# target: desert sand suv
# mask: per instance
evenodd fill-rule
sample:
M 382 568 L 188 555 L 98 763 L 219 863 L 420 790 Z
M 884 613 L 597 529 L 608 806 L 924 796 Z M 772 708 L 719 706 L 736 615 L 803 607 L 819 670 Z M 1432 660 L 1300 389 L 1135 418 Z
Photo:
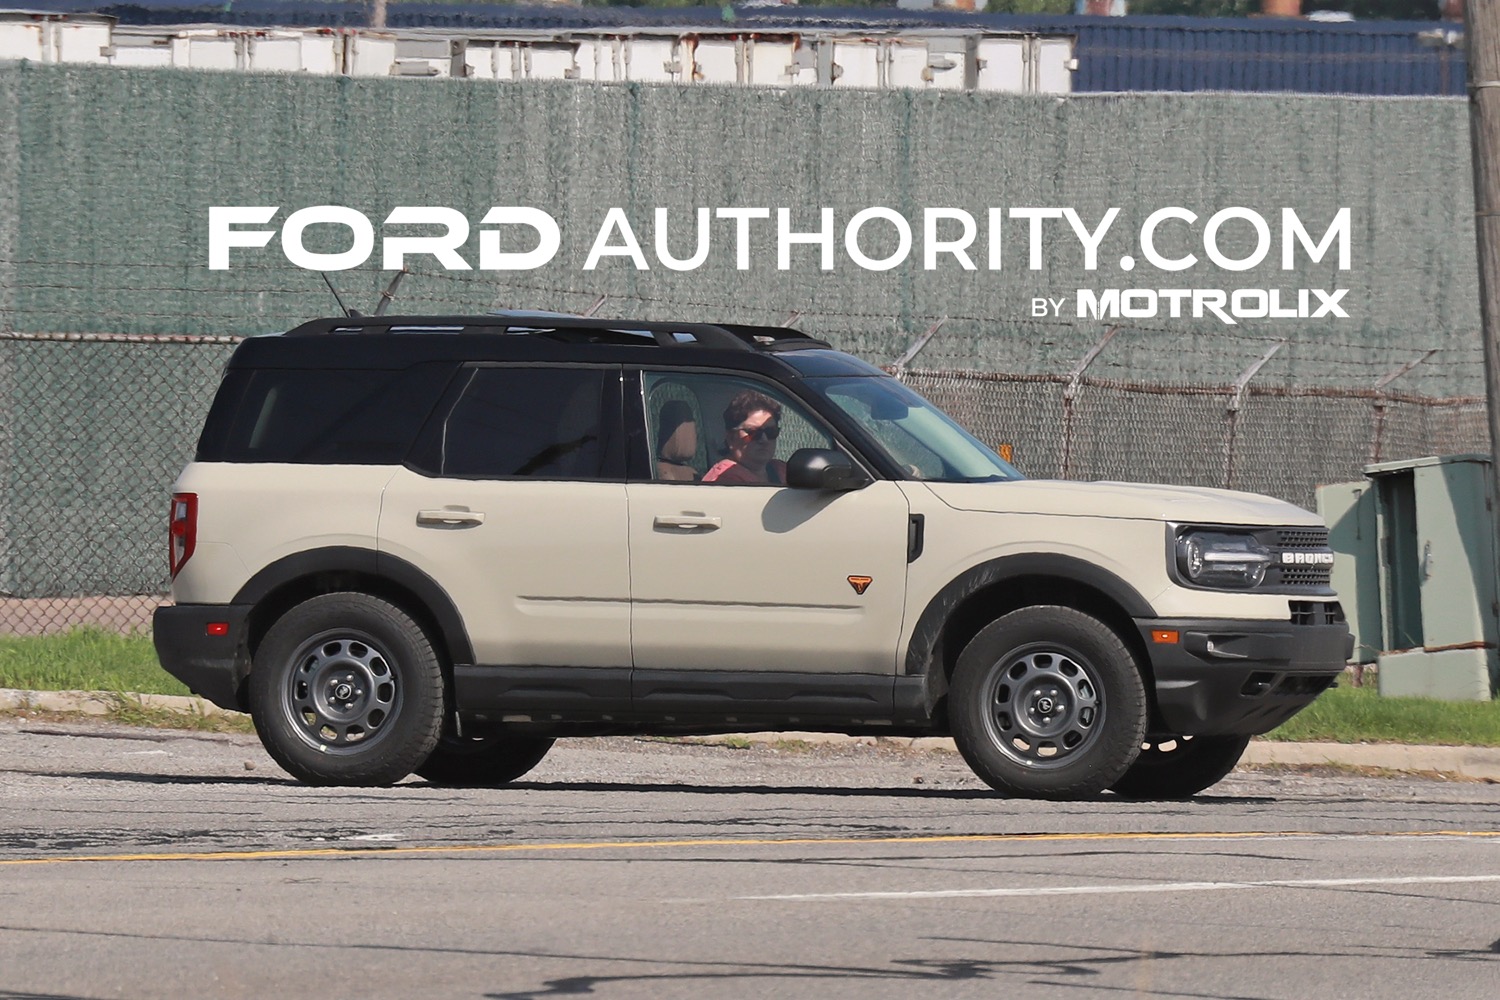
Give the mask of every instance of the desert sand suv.
M 176 483 L 169 520 L 174 603 L 156 612 L 155 641 L 164 668 L 219 706 L 249 711 L 268 752 L 292 775 L 312 784 L 387 785 L 414 771 L 436 783 L 501 785 L 534 768 L 558 736 L 795 730 L 894 735 L 951 734 L 978 776 L 1005 794 L 1042 797 L 1193 795 L 1230 771 L 1251 736 L 1281 724 L 1335 681 L 1352 641 L 1329 583 L 1332 555 L 1316 515 L 1267 497 L 1199 488 L 1027 480 L 937 409 L 881 370 L 793 330 L 742 326 L 480 316 L 323 319 L 241 344 L 231 359 L 192 461 Z

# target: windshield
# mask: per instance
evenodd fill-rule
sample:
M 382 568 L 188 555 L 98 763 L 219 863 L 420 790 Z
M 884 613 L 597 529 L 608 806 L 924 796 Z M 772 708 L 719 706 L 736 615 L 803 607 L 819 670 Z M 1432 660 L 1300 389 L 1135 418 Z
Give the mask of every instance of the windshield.
M 978 482 L 1022 479 L 1020 473 L 940 410 L 892 377 L 806 378 L 806 384 L 821 393 L 864 428 L 913 479 L 946 482 Z

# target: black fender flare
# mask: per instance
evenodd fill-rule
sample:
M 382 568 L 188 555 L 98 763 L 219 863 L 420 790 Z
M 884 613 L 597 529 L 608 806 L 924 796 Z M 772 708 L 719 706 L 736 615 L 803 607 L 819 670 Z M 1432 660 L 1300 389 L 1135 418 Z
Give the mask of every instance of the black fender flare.
M 254 606 L 276 589 L 299 579 L 324 573 L 349 572 L 384 578 L 416 596 L 425 606 L 441 631 L 443 640 L 455 663 L 468 664 L 474 662 L 473 648 L 461 615 L 452 599 L 442 587 L 428 575 L 411 563 L 392 555 L 354 546 L 332 546 L 295 553 L 268 565 L 252 576 L 235 596 L 233 603 Z
M 973 594 L 994 584 L 1016 578 L 1042 576 L 1074 581 L 1101 593 L 1117 604 L 1132 618 L 1153 618 L 1157 616 L 1151 605 L 1131 586 L 1112 572 L 1077 557 L 1054 553 L 1026 553 L 997 558 L 972 567 L 948 583 L 931 599 L 919 618 L 907 650 L 903 671 L 906 676 L 925 675 L 944 628 L 954 610 Z

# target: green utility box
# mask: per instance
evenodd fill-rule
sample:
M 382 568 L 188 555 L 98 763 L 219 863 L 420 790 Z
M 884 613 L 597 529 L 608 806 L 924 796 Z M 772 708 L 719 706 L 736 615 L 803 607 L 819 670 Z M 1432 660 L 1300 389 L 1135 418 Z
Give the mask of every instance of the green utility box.
M 1319 486 L 1316 491 L 1317 511 L 1330 528 L 1329 543 L 1336 555 L 1331 582 L 1337 594 L 1354 637 L 1353 662 L 1363 665 L 1375 663 L 1384 645 L 1379 571 L 1379 534 L 1375 488 L 1370 480 Z
M 1381 644 L 1377 660 L 1381 695 L 1430 697 L 1451 700 L 1490 700 L 1500 685 L 1500 604 L 1500 572 L 1497 567 L 1489 456 L 1455 455 L 1379 463 L 1363 470 L 1371 485 L 1378 528 L 1377 555 Z M 1356 603 L 1365 592 L 1359 588 L 1365 579 L 1355 583 Z M 1366 579 L 1369 572 L 1356 565 L 1355 572 Z

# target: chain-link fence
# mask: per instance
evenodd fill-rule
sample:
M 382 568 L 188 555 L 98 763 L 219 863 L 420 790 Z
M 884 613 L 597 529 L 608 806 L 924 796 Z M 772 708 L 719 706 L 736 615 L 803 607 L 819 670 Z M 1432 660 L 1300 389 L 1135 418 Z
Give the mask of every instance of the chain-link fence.
M 0 634 L 34 634 L 90 625 L 124 631 L 146 628 L 167 584 L 165 524 L 169 486 L 190 457 L 222 367 L 238 338 L 0 334 Z
M 914 370 L 901 375 L 915 390 L 932 399 L 994 448 L 1008 448 L 1016 465 L 1030 477 L 1165 483 L 1229 488 L 1271 495 L 1312 508 L 1317 485 L 1359 479 L 1363 467 L 1371 462 L 1433 454 L 1489 452 L 1485 401 L 1478 397 L 1437 398 L 1330 387 L 1249 387 L 1135 383 L 1104 379 Z
M 144 630 L 167 588 L 166 513 L 169 486 L 190 456 L 224 363 L 238 338 L 17 334 L 0 334 L 0 634 L 43 634 L 87 624 L 119 631 Z M 906 369 L 900 376 L 994 447 L 1008 446 L 1016 464 L 1030 477 L 1172 483 L 1244 489 L 1312 506 L 1317 484 L 1355 479 L 1369 461 L 1489 450 L 1484 400 L 1476 397 L 1435 398 L 1370 389 L 1240 384 L 1198 385 L 1099 378 L 1078 372 L 1042 375 Z

